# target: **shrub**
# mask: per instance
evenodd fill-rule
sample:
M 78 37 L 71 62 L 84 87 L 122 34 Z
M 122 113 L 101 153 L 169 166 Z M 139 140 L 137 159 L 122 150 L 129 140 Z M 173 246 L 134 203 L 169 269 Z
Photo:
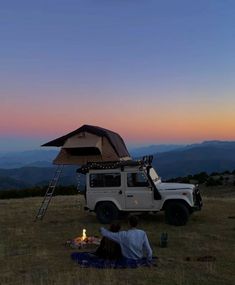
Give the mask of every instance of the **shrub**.
M 219 178 L 220 181 L 223 181 L 224 179 L 225 178 L 221 175 Z
M 221 175 L 217 172 L 213 172 L 209 175 L 214 176 L 216 176 Z
M 208 175 L 206 172 L 202 172 L 198 174 L 195 174 L 193 177 L 193 179 L 198 181 L 199 184 L 202 184 L 206 182 L 209 176 Z
M 219 179 L 215 179 L 211 177 L 209 177 L 206 182 L 206 186 L 215 186 L 222 185 L 223 184 L 221 180 Z
M 231 172 L 227 170 L 227 171 L 222 172 L 222 174 L 231 174 Z

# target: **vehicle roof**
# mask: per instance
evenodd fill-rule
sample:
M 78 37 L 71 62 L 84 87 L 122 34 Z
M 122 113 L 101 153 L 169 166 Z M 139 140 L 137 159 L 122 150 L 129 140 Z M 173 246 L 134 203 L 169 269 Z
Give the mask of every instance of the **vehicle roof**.
M 100 172 L 110 170 L 123 171 L 126 169 L 137 169 L 144 166 L 144 165 L 143 161 L 139 160 L 135 161 L 136 160 L 128 160 L 126 161 L 107 162 L 91 163 L 89 163 L 82 166 L 78 169 L 77 170 L 78 173 L 82 173 L 84 174 L 89 172 L 90 171 L 94 172 L 95 171 Z

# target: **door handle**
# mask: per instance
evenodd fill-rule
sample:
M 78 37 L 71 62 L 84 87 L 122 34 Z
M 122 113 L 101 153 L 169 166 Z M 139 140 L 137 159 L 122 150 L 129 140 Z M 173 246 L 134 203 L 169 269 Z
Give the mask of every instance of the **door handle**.
M 122 190 L 121 190 L 117 193 L 122 194 Z
M 127 195 L 127 197 L 133 197 L 133 195 Z

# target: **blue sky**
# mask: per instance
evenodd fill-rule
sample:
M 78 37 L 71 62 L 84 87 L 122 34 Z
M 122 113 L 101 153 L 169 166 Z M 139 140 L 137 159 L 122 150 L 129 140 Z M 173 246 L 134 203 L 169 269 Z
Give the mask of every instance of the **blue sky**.
M 120 133 L 128 143 L 181 143 L 198 141 L 209 139 L 221 139 L 234 140 L 235 116 L 232 106 L 235 102 L 235 55 L 235 2 L 230 0 L 177 0 L 154 1 L 126 0 L 85 0 L 9 1 L 0 2 L 0 36 L 1 40 L 0 51 L 0 150 L 7 149 L 11 139 L 12 149 L 35 148 L 43 142 L 73 130 L 85 123 L 97 125 L 112 129 Z

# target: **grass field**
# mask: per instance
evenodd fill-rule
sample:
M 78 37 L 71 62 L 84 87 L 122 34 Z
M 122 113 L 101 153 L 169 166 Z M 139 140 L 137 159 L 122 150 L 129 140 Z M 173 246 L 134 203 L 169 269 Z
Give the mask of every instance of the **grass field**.
M 97 221 L 95 215 L 83 211 L 83 196 L 58 196 L 53 199 L 44 220 L 36 222 L 33 221 L 42 198 L 35 198 L 0 200 L 0 285 L 19 284 L 59 284 L 63 285 L 106 284 L 157 284 L 182 285 L 207 284 L 230 285 L 234 284 L 235 276 L 235 197 L 234 189 L 225 191 L 216 188 L 206 192 L 203 198 L 204 204 L 202 211 L 192 215 L 188 224 L 183 227 L 165 225 L 163 212 L 156 215 L 140 215 L 140 227 L 146 231 L 155 255 L 159 257 L 158 266 L 150 268 L 126 269 L 121 270 L 115 269 L 100 270 L 81 268 L 70 260 L 70 255 L 73 250 L 64 246 L 66 240 L 81 235 L 82 229 L 86 227 L 88 235 L 99 235 L 99 229 L 100 225 Z M 161 232 L 167 232 L 169 237 L 169 243 L 167 248 L 160 248 L 159 243 Z M 127 220 L 122 220 L 122 229 L 127 229 Z M 214 261 L 202 260 L 206 256 L 214 257 Z M 215 193 L 212 198 L 211 192 Z

